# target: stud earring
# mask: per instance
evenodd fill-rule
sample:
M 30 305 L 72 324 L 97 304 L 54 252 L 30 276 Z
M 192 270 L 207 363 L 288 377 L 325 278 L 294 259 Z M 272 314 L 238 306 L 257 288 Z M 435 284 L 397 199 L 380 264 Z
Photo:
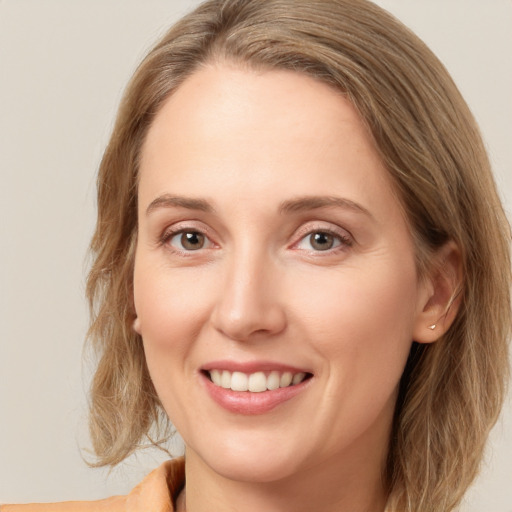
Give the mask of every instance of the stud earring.
M 430 329 L 433 330 L 436 328 L 436 324 L 433 324 L 427 327 Z

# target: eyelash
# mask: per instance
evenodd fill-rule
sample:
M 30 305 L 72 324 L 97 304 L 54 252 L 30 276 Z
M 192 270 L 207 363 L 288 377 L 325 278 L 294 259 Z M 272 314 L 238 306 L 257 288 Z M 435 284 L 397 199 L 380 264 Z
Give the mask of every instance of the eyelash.
M 185 256 L 193 255 L 194 252 L 200 251 L 204 247 L 194 250 L 181 249 L 171 245 L 172 239 L 179 235 L 188 234 L 197 234 L 203 236 L 207 240 L 210 245 L 215 245 L 208 233 L 208 231 L 203 228 L 198 228 L 190 226 L 178 226 L 172 229 L 172 227 L 164 231 L 159 241 L 159 245 L 165 246 L 173 252 Z
M 336 246 L 324 250 L 304 249 L 311 254 L 318 256 L 326 255 L 325 256 L 334 254 L 340 251 L 344 251 L 345 250 L 353 245 L 353 240 L 349 234 L 340 232 L 336 230 L 320 226 L 310 226 L 302 230 L 300 230 L 298 234 L 299 240 L 292 245 L 292 248 L 296 248 L 309 237 L 316 234 L 329 235 L 339 242 Z
M 297 250 L 298 246 L 309 237 L 316 234 L 327 235 L 334 238 L 338 245 L 324 250 L 304 249 L 305 251 L 319 256 L 323 254 L 328 255 L 345 250 L 353 245 L 353 240 L 349 235 L 340 233 L 336 230 L 323 227 L 308 227 L 298 232 L 299 240 L 292 244 L 291 248 Z M 190 256 L 206 247 L 201 247 L 195 250 L 180 249 L 171 245 L 172 239 L 179 235 L 188 234 L 197 234 L 203 236 L 210 246 L 205 248 L 209 248 L 216 245 L 212 240 L 207 231 L 203 228 L 188 227 L 177 226 L 179 227 L 167 229 L 162 235 L 159 241 L 160 245 L 168 247 L 172 251 L 181 255 Z

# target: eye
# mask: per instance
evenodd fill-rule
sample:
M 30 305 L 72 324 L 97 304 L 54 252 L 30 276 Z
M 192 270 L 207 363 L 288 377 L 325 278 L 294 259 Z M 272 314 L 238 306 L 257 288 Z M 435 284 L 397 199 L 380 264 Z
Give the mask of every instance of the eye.
M 211 242 L 202 232 L 191 230 L 182 230 L 182 231 L 172 234 L 168 238 L 168 242 L 172 247 L 182 251 L 195 251 L 212 246 Z
M 350 240 L 344 236 L 326 231 L 317 230 L 308 234 L 300 240 L 296 247 L 300 249 L 311 251 L 326 251 L 340 247 L 350 245 Z

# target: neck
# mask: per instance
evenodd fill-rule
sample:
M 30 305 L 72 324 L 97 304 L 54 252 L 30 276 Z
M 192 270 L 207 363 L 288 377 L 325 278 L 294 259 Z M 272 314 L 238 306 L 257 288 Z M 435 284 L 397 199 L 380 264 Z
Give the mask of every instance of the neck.
M 192 450 L 187 450 L 186 474 L 187 488 L 178 503 L 178 512 L 204 512 L 214 510 L 218 512 L 232 512 L 240 510 L 247 512 L 290 512 L 309 512 L 313 510 L 321 512 L 385 512 L 386 494 L 382 479 L 382 466 L 385 456 L 384 452 L 377 462 L 368 463 L 359 459 L 357 464 L 347 464 L 346 458 L 329 461 L 320 467 L 310 467 L 277 481 L 267 482 L 242 482 L 220 475 L 207 465 Z

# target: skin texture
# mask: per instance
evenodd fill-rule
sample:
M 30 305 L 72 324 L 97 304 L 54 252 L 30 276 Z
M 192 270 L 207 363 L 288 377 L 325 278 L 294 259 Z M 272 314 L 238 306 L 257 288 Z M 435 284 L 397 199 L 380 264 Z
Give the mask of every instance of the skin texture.
M 355 109 L 342 95 L 316 80 L 289 71 L 253 71 L 218 62 L 199 69 L 168 99 L 151 126 L 142 154 L 139 194 L 139 227 L 134 276 L 135 330 L 142 335 L 150 374 L 166 411 L 185 441 L 187 452 L 187 508 L 188 512 L 243 510 L 290 511 L 322 510 L 383 511 L 386 497 L 381 480 L 398 384 L 412 341 L 433 342 L 449 326 L 450 317 L 439 318 L 450 293 L 449 278 L 418 279 L 412 240 L 404 214 L 373 144 Z M 300 393 L 264 414 L 237 414 L 218 405 L 207 392 L 201 367 L 218 360 L 246 363 L 264 361 L 290 365 L 313 374 Z M 311 244 L 311 233 L 332 233 L 333 247 L 323 251 Z M 314 196 L 342 198 L 346 203 L 321 207 L 302 199 Z M 205 237 L 189 251 L 182 244 L 183 231 Z M 435 332 L 427 326 L 438 323 Z

